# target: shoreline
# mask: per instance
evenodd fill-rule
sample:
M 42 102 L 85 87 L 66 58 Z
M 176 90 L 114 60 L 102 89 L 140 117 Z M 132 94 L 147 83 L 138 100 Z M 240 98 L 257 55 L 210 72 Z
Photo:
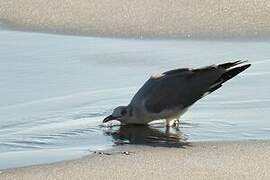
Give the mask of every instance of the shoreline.
M 40 0 L 29 0 L 19 1 L 11 0 L 7 2 L 0 0 L 0 19 L 5 24 L 27 31 L 33 31 L 79 35 L 102 37 L 135 38 L 140 39 L 140 38 L 185 39 L 259 39 L 263 40 L 270 38 L 270 26 L 269 11 L 270 3 L 266 1 L 259 2 L 252 0 L 228 1 L 224 0 L 217 2 L 210 0 L 202 0 L 204 1 L 193 0 L 187 2 L 183 0 L 162 1 L 156 0 L 139 0 L 130 2 L 117 0 L 101 2 L 97 0 L 86 1 L 84 0 L 75 1 L 61 0 L 57 1 L 49 0 L 46 3 Z
M 175 37 L 146 37 L 126 36 L 127 37 L 121 36 L 99 35 L 87 34 L 64 32 L 61 31 L 57 32 L 41 30 L 26 29 L 19 27 L 11 25 L 8 25 L 4 23 L 1 24 L 1 19 L 0 21 L 0 31 L 8 31 L 22 33 L 42 34 L 56 36 L 67 36 L 72 37 L 93 38 L 98 39 L 113 40 L 134 41 L 171 41 L 173 42 L 177 41 L 188 42 L 226 42 L 230 43 L 235 42 L 270 42 L 270 36 L 268 37 L 260 37 L 262 38 L 254 37 L 250 37 L 230 38 L 232 37 L 226 38 L 222 38 L 214 37 L 216 38 L 204 37 L 191 38 Z
M 92 154 L 76 160 L 71 160 L 47 164 L 18 168 L 1 170 L 0 179 L 6 180 L 13 179 L 29 180 L 34 179 L 46 180 L 55 179 L 64 179 L 68 178 L 75 179 L 137 179 L 137 178 L 144 179 L 154 178 L 159 179 L 169 178 L 194 179 L 260 179 L 268 179 L 270 175 L 269 169 L 270 165 L 270 140 L 244 140 L 238 141 L 225 142 L 221 141 L 215 142 L 194 142 L 180 148 L 170 147 L 154 147 L 137 145 L 130 145 L 118 146 L 100 153 Z

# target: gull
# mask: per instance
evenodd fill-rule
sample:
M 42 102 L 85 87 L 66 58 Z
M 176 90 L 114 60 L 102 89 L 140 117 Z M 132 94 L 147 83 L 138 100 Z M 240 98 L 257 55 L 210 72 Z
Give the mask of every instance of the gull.
M 158 76 L 151 76 L 138 91 L 127 106 L 120 106 L 114 109 L 112 114 L 104 119 L 103 123 L 113 120 L 117 120 L 126 125 L 129 124 L 135 124 L 146 125 L 151 122 L 157 120 L 166 120 L 166 126 L 171 126 L 179 123 L 180 116 L 181 116 L 187 111 L 190 106 L 203 97 L 217 90 L 227 81 L 251 66 L 251 64 L 242 64 L 247 62 L 245 61 L 237 61 L 216 65 L 211 65 L 206 67 L 195 69 L 183 68 L 171 70 L 163 73 Z

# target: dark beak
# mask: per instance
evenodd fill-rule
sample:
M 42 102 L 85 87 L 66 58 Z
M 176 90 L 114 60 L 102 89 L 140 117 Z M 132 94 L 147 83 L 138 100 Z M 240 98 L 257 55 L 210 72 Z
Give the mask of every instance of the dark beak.
M 117 120 L 117 117 L 114 117 L 111 115 L 107 117 L 103 120 L 103 124 L 104 123 L 108 122 L 112 120 Z

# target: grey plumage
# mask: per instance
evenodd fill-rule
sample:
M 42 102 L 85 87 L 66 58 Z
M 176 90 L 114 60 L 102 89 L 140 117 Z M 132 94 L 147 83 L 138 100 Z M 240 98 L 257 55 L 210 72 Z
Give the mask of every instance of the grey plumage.
M 134 124 L 145 124 L 157 119 L 170 119 L 177 118 L 186 111 L 187 108 L 204 96 L 220 88 L 222 84 L 248 68 L 250 64 L 239 66 L 237 65 L 244 63 L 243 61 L 236 61 L 217 65 L 213 65 L 196 69 L 177 69 L 165 72 L 159 76 L 150 78 L 139 90 L 135 95 L 128 106 L 117 111 L 121 111 L 125 109 L 131 112 L 132 116 L 126 115 L 121 115 L 121 113 L 115 111 L 112 117 L 116 116 L 122 122 L 127 124 L 131 123 Z

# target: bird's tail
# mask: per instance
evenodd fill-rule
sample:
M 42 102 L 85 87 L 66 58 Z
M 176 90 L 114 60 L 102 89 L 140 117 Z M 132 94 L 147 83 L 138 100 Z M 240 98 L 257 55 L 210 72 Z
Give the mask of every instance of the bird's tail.
M 218 67 L 224 68 L 227 71 L 209 88 L 207 92 L 210 93 L 211 93 L 221 87 L 223 83 L 231 79 L 251 66 L 251 64 L 247 64 L 240 66 L 236 66 L 238 65 L 246 62 L 248 61 L 234 61 L 236 62 L 231 62 L 218 65 Z

